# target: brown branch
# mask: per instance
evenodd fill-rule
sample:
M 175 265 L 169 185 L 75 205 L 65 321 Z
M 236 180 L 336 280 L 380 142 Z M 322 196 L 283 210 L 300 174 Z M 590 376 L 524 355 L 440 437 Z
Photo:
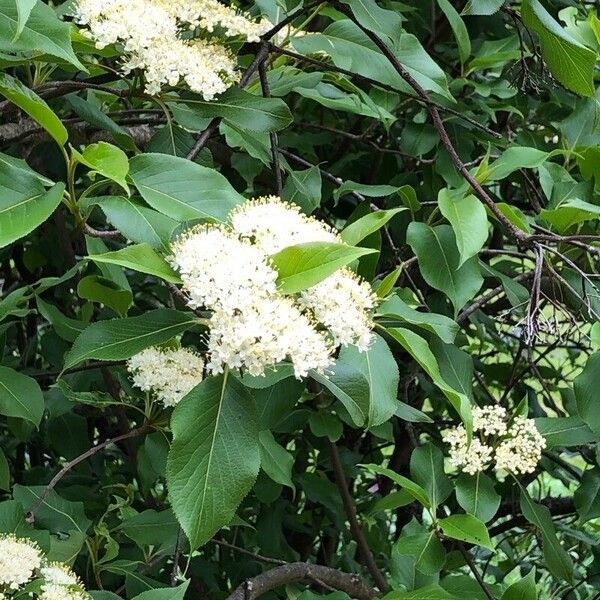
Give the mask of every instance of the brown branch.
M 375 560 L 366 540 L 365 536 L 358 518 L 353 498 L 350 493 L 337 447 L 333 442 L 329 442 L 331 460 L 336 482 L 349 523 L 352 534 L 357 543 L 360 556 L 362 561 L 365 565 L 376 583 L 381 592 L 388 592 L 389 586 L 376 564 Z
M 275 184 L 277 196 L 282 197 L 283 191 L 283 186 L 282 173 L 279 162 L 278 141 L 278 137 L 276 132 L 269 133 L 271 149 L 272 161 L 272 170 L 275 177 Z M 265 98 L 271 98 L 270 88 L 267 76 L 265 60 L 258 65 L 258 70 L 262 91 Z
M 509 220 L 496 205 L 494 201 L 487 192 L 470 172 L 459 156 L 446 130 L 438 109 L 426 90 L 418 83 L 400 62 L 395 55 L 378 35 L 362 25 L 347 6 L 336 2 L 335 7 L 351 19 L 371 40 L 381 51 L 404 81 L 409 84 L 425 104 L 440 138 L 456 169 L 466 180 L 477 195 L 486 205 L 494 215 L 511 233 L 518 242 L 526 244 L 529 240 L 529 235 L 520 229 Z
M 290 583 L 303 581 L 308 582 L 315 581 L 337 590 L 343 591 L 351 597 L 360 600 L 371 600 L 376 597 L 376 591 L 363 581 L 358 575 L 345 573 L 336 569 L 320 565 L 297 562 L 278 566 L 243 582 L 228 596 L 227 600 L 254 600 L 265 593 Z
M 138 436 L 146 432 L 150 429 L 150 425 L 146 424 L 142 426 L 115 437 L 107 440 L 91 448 L 74 459 L 65 464 L 61 470 L 55 475 L 44 489 L 42 493 L 32 505 L 27 512 L 26 521 L 31 524 L 35 521 L 35 514 L 43 504 L 50 493 L 64 476 L 72 469 L 80 463 L 94 455 L 101 450 L 112 444 Z
M 268 44 L 270 52 L 288 56 L 297 60 L 302 61 L 317 67 L 342 74 L 369 85 L 373 85 L 396 94 L 402 94 L 420 103 L 425 104 L 424 100 L 417 95 L 404 92 L 394 87 L 354 72 L 312 57 L 303 55 L 281 47 L 271 43 Z M 432 101 L 438 110 L 450 114 L 467 122 L 475 127 L 496 138 L 501 139 L 502 135 L 468 116 L 456 110 L 436 103 Z
M 495 600 L 495 597 L 483 578 L 476 566 L 464 544 L 458 543 L 458 548 L 478 583 L 481 588 L 488 599 L 489 600 Z
M 271 557 L 267 557 L 253 552 L 240 547 L 229 543 L 224 540 L 213 538 L 213 542 L 220 546 L 233 550 L 240 553 L 251 557 L 259 561 L 264 562 L 270 564 L 281 565 L 285 565 L 290 564 L 284 560 L 276 559 Z
M 110 238 L 115 237 L 120 235 L 120 232 L 117 230 L 99 230 L 94 228 L 87 223 L 84 222 L 82 226 L 83 232 L 87 235 L 91 237 L 102 238 Z

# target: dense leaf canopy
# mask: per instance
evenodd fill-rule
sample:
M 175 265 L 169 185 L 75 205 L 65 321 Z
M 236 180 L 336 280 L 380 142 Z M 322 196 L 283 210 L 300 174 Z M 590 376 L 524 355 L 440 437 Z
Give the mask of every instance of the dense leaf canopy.
M 147 600 L 291 598 L 438 600 L 588 599 L 600 597 L 600 88 L 600 10 L 590 0 L 431 0 L 323 0 L 172 1 L 0 0 L 0 541 L 6 533 L 36 542 L 47 560 L 70 564 L 95 600 Z M 210 357 L 212 305 L 194 301 L 172 243 L 187 230 L 229 232 L 231 216 L 251 198 L 277 196 L 333 228 L 307 243 L 290 242 L 271 255 L 278 297 L 297 298 L 342 272 L 355 287 L 366 280 L 376 298 L 368 347 L 336 340 L 330 368 L 302 370 L 290 355 L 260 376 Z M 178 347 L 186 347 L 207 371 L 188 374 L 193 389 L 179 402 L 160 401 L 174 383 Z M 0 555 L 0 599 L 42 594 L 34 581 L 17 593 L 2 579 L 6 558 Z M 121 29 L 110 39 L 115 22 L 82 15 L 108 4 L 121 7 Z M 133 378 L 127 360 L 151 356 L 148 387 Z M 158 14 L 155 28 L 178 23 L 172 39 L 146 25 Z M 297 327 L 320 327 L 303 312 Z M 186 5 L 201 16 L 182 17 Z

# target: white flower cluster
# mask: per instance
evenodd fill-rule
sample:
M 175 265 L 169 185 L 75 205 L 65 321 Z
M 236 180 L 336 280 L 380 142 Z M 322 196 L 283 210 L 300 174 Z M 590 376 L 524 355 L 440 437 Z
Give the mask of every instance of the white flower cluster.
M 197 353 L 187 348 L 170 348 L 150 347 L 128 359 L 127 368 L 132 374 L 133 385 L 146 392 L 152 392 L 155 398 L 163 403 L 166 408 L 174 406 L 197 385 L 201 382 L 203 377 L 204 361 Z
M 257 41 L 270 24 L 263 22 L 257 23 L 216 0 L 78 0 L 76 4 L 76 20 L 89 28 L 87 32 L 99 49 L 117 43 L 122 45 L 126 58 L 122 66 L 124 72 L 128 73 L 134 69 L 142 69 L 145 74 L 147 94 L 157 95 L 165 84 L 175 86 L 183 79 L 190 89 L 202 95 L 208 102 L 238 80 L 235 57 L 221 42 L 218 37 L 190 37 L 189 33 L 199 28 L 211 34 L 217 26 L 222 28 L 224 36 L 242 36 L 249 41 Z
M 332 352 L 336 346 L 352 344 L 365 351 L 372 338 L 371 310 L 374 305 L 374 297 L 368 284 L 360 280 L 349 270 L 343 269 L 294 298 L 278 295 L 276 285 L 277 273 L 269 261 L 269 256 L 290 245 L 319 241 L 340 241 L 336 233 L 325 224 L 302 214 L 297 207 L 273 196 L 247 202 L 230 213 L 230 227 L 207 225 L 196 226 L 178 239 L 172 246 L 172 264 L 179 271 L 191 308 L 204 307 L 212 312 L 208 345 L 210 359 L 206 368 L 213 373 L 221 373 L 226 366 L 242 369 L 253 375 L 263 375 L 266 368 L 287 358 L 293 363 L 296 377 L 305 377 L 311 369 L 323 373 L 332 361 Z
M 542 451 L 546 446 L 546 441 L 537 429 L 533 420 L 522 416 L 516 417 L 512 423 L 508 425 L 506 409 L 499 406 L 488 406 L 483 408 L 477 407 L 473 409 L 473 437 L 470 444 L 468 443 L 467 432 L 462 424 L 444 432 L 442 438 L 450 447 L 450 462 L 471 475 L 483 471 L 494 462 L 494 469 L 519 474 L 533 473 L 540 459 Z
M 35 543 L 27 539 L 20 539 L 12 535 L 0 535 L 0 599 L 11 598 L 16 593 L 20 593 L 22 587 L 35 579 L 40 579 L 40 592 L 35 596 L 40 600 L 86 600 L 90 599 L 81 582 L 68 566 L 60 563 L 48 563 Z

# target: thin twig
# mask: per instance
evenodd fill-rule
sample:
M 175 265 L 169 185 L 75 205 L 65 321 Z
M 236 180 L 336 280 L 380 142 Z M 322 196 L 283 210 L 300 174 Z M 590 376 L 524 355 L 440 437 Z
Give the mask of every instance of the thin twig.
M 272 161 L 272 170 L 275 177 L 275 186 L 277 196 L 282 197 L 283 191 L 283 186 L 282 173 L 279 162 L 278 141 L 278 137 L 276 132 L 269 133 L 271 149 Z M 258 71 L 263 95 L 266 99 L 271 97 L 270 88 L 267 76 L 266 67 L 266 61 L 262 61 L 258 67 Z
M 103 449 L 112 444 L 141 435 L 150 429 L 150 425 L 146 424 L 138 428 L 129 431 L 113 438 L 108 439 L 98 445 L 91 448 L 74 459 L 65 464 L 61 470 L 54 476 L 38 498 L 32 505 L 27 512 L 26 521 L 31 524 L 35 521 L 35 514 L 43 504 L 50 493 L 64 476 L 72 469 L 80 463 L 84 461 Z
M 270 564 L 281 565 L 290 564 L 286 561 L 282 560 L 264 556 L 260 554 L 252 552 L 243 548 L 236 546 L 225 541 L 219 539 L 213 538 L 213 542 L 221 546 L 228 548 L 245 555 L 250 556 L 259 561 Z
M 484 581 L 482 576 L 473 561 L 468 551 L 467 551 L 462 543 L 459 543 L 458 546 L 459 550 L 464 558 L 472 573 L 482 589 L 488 600 L 495 600 L 495 597 L 492 592 L 488 586 Z

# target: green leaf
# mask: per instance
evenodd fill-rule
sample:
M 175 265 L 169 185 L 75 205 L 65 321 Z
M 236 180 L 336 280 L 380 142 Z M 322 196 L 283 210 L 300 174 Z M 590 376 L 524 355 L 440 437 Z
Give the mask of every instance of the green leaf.
M 407 241 L 417 256 L 421 273 L 428 284 L 446 294 L 454 306 L 455 314 L 479 291 L 483 282 L 476 259 L 472 257 L 459 267 L 459 254 L 451 227 L 447 225 L 443 225 L 433 228 L 421 222 L 412 222 L 409 226 L 407 232 Z
M 583 96 L 593 96 L 595 92 L 594 77 L 594 69 L 598 55 L 578 41 L 556 22 L 538 0 L 522 0 L 521 13 L 525 25 L 538 34 L 543 58 L 554 77 L 568 89 Z
M 412 591 L 403 592 L 393 591 L 385 595 L 386 600 L 457 600 L 457 597 L 451 594 L 437 584 L 430 584 Z
M 574 494 L 574 501 L 577 512 L 579 515 L 582 523 L 600 517 L 600 469 L 596 468 L 586 470 L 583 474 L 580 484 Z
M 344 4 L 348 5 L 357 19 L 363 26 L 372 31 L 385 34 L 391 39 L 395 39 L 402 32 L 402 19 L 398 12 L 382 8 L 373 0 L 342 0 Z
M 82 278 L 77 285 L 77 295 L 81 298 L 92 301 L 110 308 L 119 316 L 125 316 L 133 303 L 133 295 L 130 289 L 124 289 L 111 279 L 95 275 Z
M 10 417 L 15 417 L 24 419 L 32 423 L 37 427 L 40 423 L 44 412 L 44 399 L 39 385 L 35 380 L 12 369 L 4 366 L 0 366 L 0 414 Z
M 107 178 L 119 184 L 129 196 L 129 188 L 126 181 L 126 178 L 129 171 L 129 161 L 126 154 L 119 148 L 108 143 L 102 141 L 95 144 L 90 145 L 85 148 L 82 154 L 73 149 L 73 153 L 79 162 L 85 165 Z
M 69 342 L 73 342 L 76 338 L 87 325 L 85 322 L 67 317 L 55 306 L 47 303 L 38 296 L 36 299 L 37 308 L 40 313 L 54 328 L 56 332 L 60 337 Z
M 127 246 L 120 250 L 115 251 L 102 254 L 97 254 L 91 255 L 86 258 L 95 262 L 113 264 L 119 265 L 136 271 L 153 275 L 172 283 L 181 283 L 180 278 L 168 262 L 161 256 L 149 245 L 144 243 Z
M 70 531 L 86 532 L 92 523 L 85 514 L 83 502 L 76 502 L 67 500 L 61 497 L 55 490 L 51 490 L 45 498 L 35 515 L 36 525 L 56 533 L 66 533 Z M 18 484 L 13 487 L 13 497 L 20 503 L 24 510 L 28 511 L 35 502 L 47 491 L 43 485 L 23 486 Z
M 357 192 L 366 197 L 383 198 L 398 193 L 401 187 L 386 185 L 375 185 L 358 183 L 350 180 L 345 180 L 333 193 L 333 197 L 336 201 L 343 196 L 351 192 Z
M 468 514 L 457 514 L 438 520 L 438 524 L 446 536 L 469 543 L 475 544 L 493 550 L 494 547 L 490 539 L 488 531 L 484 523 L 475 516 Z
M 66 61 L 81 70 L 88 72 L 75 55 L 71 46 L 70 25 L 59 20 L 54 10 L 42 2 L 36 2 L 32 8 L 19 36 L 19 27 L 25 17 L 27 6 L 32 0 L 0 0 L 0 48 L 14 53 L 29 53 L 33 52 L 51 55 Z M 25 6 L 18 7 L 19 3 Z
M 0 448 L 0 490 L 10 491 L 10 468 L 4 452 Z
M 15 35 L 11 41 L 12 43 L 16 42 L 23 31 L 33 9 L 37 2 L 37 0 L 15 0 L 16 4 L 18 17 L 16 30 Z
M 427 492 L 424 488 L 407 478 L 395 472 L 390 469 L 373 464 L 363 465 L 368 471 L 388 477 L 406 491 L 425 508 L 431 507 Z
M 0 93 L 25 112 L 51 135 L 61 147 L 67 142 L 68 136 L 67 130 L 58 116 L 52 110 L 45 101 L 18 80 L 5 73 L 0 73 Z M 2 17 L 0 11 L 0 23 Z
M 123 521 L 122 526 L 123 533 L 134 541 L 141 547 L 148 546 L 160 546 L 171 541 L 174 541 L 178 533 L 179 525 L 172 511 L 168 509 L 159 512 L 149 509 L 128 518 Z
M 385 422 L 395 414 L 398 406 L 397 399 L 399 380 L 399 374 L 396 362 L 387 344 L 383 338 L 375 333 L 373 341 L 365 352 L 361 352 L 354 346 L 348 346 L 341 349 L 338 361 L 350 366 L 361 373 L 365 378 L 368 384 L 369 393 L 367 426 L 375 427 Z M 365 404 L 361 401 L 361 411 L 365 409 Z
M 65 360 L 64 368 L 68 369 L 86 360 L 93 358 L 100 360 L 115 361 L 129 358 L 147 347 L 164 343 L 188 329 L 198 324 L 198 319 L 193 314 L 167 309 L 159 309 L 146 312 L 143 316 L 121 319 L 115 319 L 94 323 L 86 328 L 75 341 Z
M 469 432 L 472 426 L 471 405 L 469 398 L 465 394 L 458 391 L 449 385 L 443 378 L 440 372 L 438 361 L 428 345 L 426 340 L 417 334 L 405 328 L 388 328 L 387 331 L 418 363 L 431 378 L 433 382 L 444 394 L 448 399 L 464 423 Z
M 90 201 L 100 206 L 108 221 L 115 227 L 128 239 L 134 242 L 149 244 L 152 248 L 165 252 L 170 252 L 170 242 L 173 232 L 178 227 L 178 222 L 148 207 L 142 203 L 122 196 L 108 196 L 90 199 Z
M 355 247 L 333 242 L 309 242 L 286 247 L 271 257 L 273 265 L 278 272 L 278 288 L 281 293 L 292 294 L 311 287 L 328 277 L 341 268 L 362 256 L 376 252 L 374 249 Z
M 259 433 L 261 467 L 270 478 L 277 483 L 295 489 L 292 479 L 292 471 L 294 460 L 293 455 L 280 445 L 275 439 L 272 433 L 268 430 L 264 430 Z
M 590 333 L 591 344 L 594 349 L 600 349 L 600 322 L 595 322 L 592 326 Z
M 459 504 L 466 512 L 472 514 L 483 522 L 487 522 L 494 517 L 500 505 L 501 497 L 494 489 L 494 483 L 492 479 L 483 473 L 479 473 L 472 475 L 461 473 L 456 481 L 456 497 Z
M 584 445 L 596 441 L 598 437 L 582 419 L 578 417 L 554 417 L 550 418 L 539 418 L 535 419 L 536 427 L 546 440 L 547 448 L 577 446 Z
M 428 498 L 433 509 L 440 505 L 449 497 L 453 490 L 453 486 L 450 480 L 446 475 L 444 471 L 444 457 L 440 449 L 435 446 L 431 443 L 427 443 L 414 449 L 410 459 L 410 471 L 412 479 L 422 487 L 426 492 Z
M 30 176 L 15 173 L 0 163 L 0 247 L 3 247 L 25 236 L 50 217 L 62 200 L 65 187 L 63 183 L 57 183 L 47 193 L 41 183 Z
M 243 130 L 260 133 L 274 132 L 286 128 L 292 121 L 292 116 L 288 107 L 283 100 L 276 98 L 264 98 L 238 88 L 231 88 L 209 102 L 195 99 L 186 99 L 185 104 L 196 111 L 200 117 L 221 117 L 227 123 Z
M 378 314 L 382 315 L 386 320 L 389 318 L 413 325 L 436 334 L 440 339 L 446 343 L 453 343 L 459 330 L 458 324 L 454 321 L 446 316 L 430 312 L 421 312 L 412 308 L 407 304 L 397 295 L 392 295 L 385 300 L 378 308 Z
M 190 582 L 190 580 L 188 580 L 176 587 L 160 588 L 146 591 L 136 596 L 132 600 L 183 600 Z
M 296 171 L 291 169 L 288 170 L 288 175 L 283 190 L 283 198 L 289 202 L 296 204 L 302 208 L 303 212 L 310 214 L 316 208 L 321 204 L 321 194 L 322 182 L 320 170 L 316 165 L 308 169 Z
M 450 223 L 454 231 L 456 242 L 460 255 L 459 268 L 470 258 L 477 255 L 484 245 L 488 236 L 488 222 L 486 210 L 481 202 L 473 195 L 463 196 L 459 194 L 452 194 L 448 189 L 441 189 L 438 195 L 438 205 L 441 213 Z
M 221 528 L 231 521 L 239 504 L 254 484 L 259 471 L 260 459 L 257 422 L 254 404 L 246 389 L 233 377 L 227 374 L 207 378 L 178 404 L 172 416 L 171 427 L 174 439 L 169 454 L 167 466 L 167 487 L 174 512 L 194 549 L 207 542 Z
M 433 419 L 423 412 L 406 403 L 399 401 L 398 404 L 398 408 L 395 413 L 399 418 L 409 422 L 422 423 L 434 423 Z
M 535 567 L 524 578 L 509 586 L 502 595 L 501 600 L 538 600 L 538 595 L 536 590 L 535 573 Z
M 504 3 L 504 0 L 469 0 L 462 12 L 463 15 L 483 15 L 487 16 L 496 13 Z
M 368 236 L 382 228 L 396 214 L 407 209 L 402 207 L 393 209 L 379 211 L 368 214 L 358 219 L 349 225 L 347 225 L 341 233 L 341 237 L 344 243 L 353 246 L 357 244 Z
M 224 176 L 213 169 L 207 168 L 185 159 L 168 155 L 148 153 L 134 156 L 130 162 L 130 176 L 143 198 L 151 207 L 173 219 L 180 221 L 203 219 L 225 222 L 230 211 L 236 205 L 244 202 L 244 198 L 235 191 Z
M 463 65 L 468 59 L 471 52 L 471 44 L 467 28 L 461 17 L 449 0 L 437 0 L 439 7 L 447 18 L 457 43 L 460 60 Z
M 421 572 L 428 575 L 435 575 L 440 571 L 446 560 L 446 552 L 435 531 L 431 531 L 412 535 L 401 535 L 394 545 L 393 551 L 403 555 L 412 555 L 415 559 L 415 568 Z
M 520 503 L 522 514 L 530 523 L 537 527 L 542 537 L 542 548 L 546 566 L 552 575 L 557 578 L 565 581 L 569 583 L 573 583 L 573 564 L 571 558 L 568 553 L 561 545 L 557 537 L 551 514 L 548 507 L 534 503 L 525 488 L 521 488 Z
M 298 37 L 294 39 L 294 48 L 305 55 L 324 52 L 331 57 L 335 65 L 389 85 L 405 93 L 414 93 L 413 89 L 405 82 L 368 37 L 350 20 L 344 19 L 332 23 L 321 33 L 313 33 L 309 36 Z M 445 74 L 427 53 L 414 35 L 403 32 L 394 46 L 394 54 L 423 88 L 452 100 Z
M 332 367 L 327 370 L 327 376 L 311 371 L 310 376 L 330 391 L 344 406 L 355 424 L 359 427 L 363 426 L 367 420 L 369 414 L 370 394 L 369 383 L 364 375 L 354 366 L 338 359 Z
M 542 209 L 539 216 L 552 225 L 559 233 L 563 233 L 574 225 L 588 221 L 600 219 L 600 207 L 594 204 L 575 198 L 565 201 L 551 209 Z
M 511 146 L 506 150 L 486 168 L 481 169 L 477 174 L 478 181 L 483 184 L 489 181 L 498 181 L 504 179 L 517 170 L 525 168 L 529 169 L 536 168 L 542 165 L 552 154 L 532 147 L 518 146 Z
M 600 436 L 600 412 L 597 405 L 598 391 L 600 388 L 600 353 L 596 353 L 589 357 L 582 372 L 578 376 L 575 380 L 573 387 L 577 404 L 578 413 L 581 418 L 597 436 Z

